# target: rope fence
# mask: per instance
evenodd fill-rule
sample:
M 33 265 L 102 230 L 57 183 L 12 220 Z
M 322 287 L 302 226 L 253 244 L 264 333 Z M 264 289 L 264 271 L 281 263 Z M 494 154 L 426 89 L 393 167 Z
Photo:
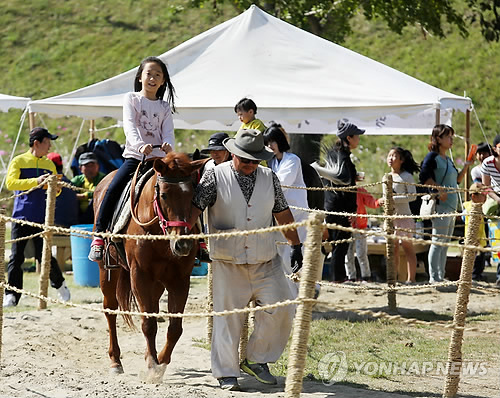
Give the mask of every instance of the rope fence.
M 482 220 L 481 205 L 474 204 L 469 214 L 470 224 L 464 244 L 456 244 L 399 236 L 398 239 L 419 243 L 461 248 L 464 252 L 460 281 L 418 286 L 397 286 L 392 260 L 394 253 L 394 227 L 392 223 L 394 219 L 411 217 L 391 214 L 393 209 L 392 188 L 392 176 L 386 175 L 382 184 L 386 184 L 384 207 L 384 215 L 377 216 L 384 219 L 384 232 L 362 230 L 324 222 L 324 216 L 329 214 L 358 217 L 363 215 L 335 212 L 330 212 L 292 207 L 312 213 L 307 221 L 255 230 L 225 232 L 227 233 L 182 235 L 182 239 L 224 238 L 257 234 L 281 232 L 306 226 L 308 232 L 305 244 L 304 265 L 301 275 L 298 298 L 263 306 L 255 306 L 218 312 L 212 311 L 211 302 L 213 292 L 209 281 L 207 312 L 176 314 L 161 312 L 156 314 L 133 311 L 102 309 L 70 303 L 63 303 L 48 297 L 48 272 L 50 268 L 50 260 L 51 240 L 54 233 L 65 235 L 78 234 L 82 236 L 96 235 L 107 238 L 158 240 L 178 240 L 180 236 L 172 234 L 163 236 L 145 235 L 113 234 L 109 233 L 95 234 L 89 231 L 71 229 L 54 226 L 55 198 L 61 185 L 55 176 L 50 176 L 45 182 L 34 189 L 47 184 L 46 219 L 44 225 L 6 217 L 4 210 L 0 211 L 0 266 L 5 267 L 4 253 L 5 249 L 5 227 L 6 221 L 39 227 L 43 231 L 30 237 L 43 235 L 44 241 L 39 293 L 35 294 L 5 284 L 4 273 L 0 271 L 0 294 L 6 288 L 39 299 L 39 309 L 46 309 L 47 302 L 60 303 L 69 307 L 76 307 L 118 315 L 171 318 L 184 317 L 207 317 L 207 335 L 211 336 L 210 320 L 215 316 L 223 316 L 239 313 L 253 314 L 257 312 L 290 305 L 297 305 L 291 346 L 285 392 L 286 397 L 300 397 L 313 305 L 318 304 L 332 305 L 314 299 L 314 288 L 316 281 L 317 270 L 323 260 L 323 256 L 318 255 L 323 244 L 322 237 L 324 228 L 335 229 L 367 235 L 375 235 L 386 239 L 386 255 L 388 266 L 388 285 L 377 289 L 387 292 L 389 302 L 388 307 L 390 312 L 397 312 L 396 292 L 405 289 L 413 290 L 441 286 L 457 286 L 457 303 L 453 323 L 429 322 L 404 318 L 399 315 L 373 312 L 366 310 L 340 309 L 378 318 L 383 318 L 400 321 L 406 324 L 421 324 L 443 327 L 452 329 L 448 359 L 448 367 L 461 367 L 461 348 L 464 331 L 478 331 L 491 334 L 499 331 L 465 327 L 465 319 L 472 286 L 471 274 L 475 253 L 479 251 L 499 252 L 496 248 L 482 248 L 474 236 Z M 444 397 L 454 396 L 458 388 L 459 376 L 448 374 L 445 382 Z M 450 213 L 443 215 L 435 215 L 430 217 L 457 217 L 465 214 Z M 3 308 L 0 313 L 0 360 L 1 358 L 1 330 L 3 315 Z M 345 288 L 354 288 L 343 285 L 320 282 L 324 285 Z M 376 287 L 358 286 L 358 290 L 375 290 Z M 327 244 L 340 244 L 339 240 Z M 364 185 L 372 187 L 381 183 Z

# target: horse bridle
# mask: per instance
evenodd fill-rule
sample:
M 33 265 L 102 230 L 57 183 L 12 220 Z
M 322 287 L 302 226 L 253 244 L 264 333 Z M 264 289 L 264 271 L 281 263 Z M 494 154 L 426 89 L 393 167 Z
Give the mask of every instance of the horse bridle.
M 167 227 L 185 227 L 191 230 L 191 225 L 186 221 L 169 221 L 167 217 L 164 216 L 163 212 L 159 203 L 159 185 L 158 181 L 163 183 L 170 184 L 191 183 L 191 177 L 165 177 L 160 175 L 157 177 L 157 181 L 155 185 L 155 193 L 153 205 L 155 213 L 159 223 L 164 235 L 167 235 Z
M 132 180 L 130 196 L 131 215 L 133 219 L 139 226 L 146 227 L 153 225 L 153 224 L 158 221 L 164 235 L 167 235 L 167 227 L 185 227 L 191 230 L 191 225 L 185 221 L 169 221 L 167 217 L 164 215 L 159 202 L 159 181 L 163 183 L 172 184 L 187 183 L 191 182 L 191 176 L 179 177 L 165 177 L 157 174 L 157 180 L 155 186 L 155 191 L 153 205 L 155 217 L 149 221 L 144 223 L 138 220 L 134 210 L 135 206 L 134 201 L 134 195 L 136 182 L 138 173 L 141 166 L 145 159 L 138 166 L 135 172 Z

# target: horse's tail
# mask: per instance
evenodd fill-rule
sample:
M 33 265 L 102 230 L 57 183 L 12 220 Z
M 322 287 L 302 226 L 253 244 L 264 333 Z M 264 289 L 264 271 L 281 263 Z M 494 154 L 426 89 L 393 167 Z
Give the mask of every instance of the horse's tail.
M 130 271 L 123 268 L 122 267 L 117 284 L 116 296 L 120 307 L 123 311 L 131 311 L 133 300 L 134 302 L 134 297 L 132 293 L 130 279 Z M 126 324 L 132 329 L 136 331 L 137 329 L 133 321 L 132 316 L 126 314 L 122 314 L 123 318 Z

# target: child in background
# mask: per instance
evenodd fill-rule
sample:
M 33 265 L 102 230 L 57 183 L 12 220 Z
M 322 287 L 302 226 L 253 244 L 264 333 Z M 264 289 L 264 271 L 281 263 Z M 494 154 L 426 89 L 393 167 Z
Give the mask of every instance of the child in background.
M 123 113 L 123 127 L 126 139 L 124 154 L 125 162 L 121 165 L 110 184 L 101 204 L 100 209 L 95 221 L 95 233 L 105 232 L 113 214 L 113 207 L 117 202 L 121 193 L 144 157 L 148 159 L 152 157 L 162 157 L 173 149 L 175 145 L 173 118 L 172 114 L 175 110 L 174 99 L 175 91 L 170 79 L 167 68 L 161 59 L 154 57 L 148 57 L 141 62 L 134 80 L 134 92 L 129 92 L 124 96 Z M 104 240 L 99 237 L 94 237 L 88 258 L 92 261 L 102 260 Z M 167 101 L 162 100 L 167 91 Z M 159 145 L 160 149 L 153 148 L 154 145 Z
M 257 111 L 257 107 L 254 101 L 247 98 L 243 98 L 236 104 L 234 109 L 239 118 L 242 123 L 239 129 L 253 129 L 261 131 L 262 133 L 265 131 L 266 127 L 262 121 L 255 118 Z
M 394 147 L 389 152 L 387 158 L 387 164 L 391 169 L 391 173 L 393 180 L 393 188 L 395 207 L 395 215 L 411 215 L 409 203 L 417 198 L 411 195 L 416 193 L 416 189 L 415 185 L 407 185 L 415 183 L 412 174 L 420 170 L 419 166 L 413 159 L 411 152 L 400 147 Z M 411 284 L 416 282 L 416 272 L 417 260 L 412 241 L 401 240 L 401 244 L 405 253 L 407 261 L 407 279 L 406 284 Z M 409 218 L 394 219 L 395 235 L 403 237 L 413 237 L 415 230 L 415 221 Z M 400 239 L 395 239 L 395 253 L 399 254 L 399 249 Z M 395 255 L 395 268 L 399 270 L 399 255 Z M 383 205 L 383 199 L 379 199 L 379 204 Z M 385 183 L 382 189 L 386 189 Z
M 489 156 L 493 155 L 493 151 L 490 145 L 486 143 L 478 143 L 477 150 L 475 155 L 476 159 L 479 163 L 478 165 L 471 169 L 471 177 L 474 183 L 482 183 L 482 179 L 481 166 L 483 161 Z
M 367 282 L 371 281 L 371 271 L 369 263 L 368 254 L 366 235 L 359 232 L 353 232 L 352 236 L 352 240 L 349 244 L 348 250 L 346 256 L 345 267 L 348 281 L 352 282 L 357 280 L 354 253 L 356 253 L 361 271 L 361 280 Z M 357 201 L 357 214 L 367 215 L 366 207 L 373 208 L 378 208 L 379 204 L 377 200 L 362 187 L 358 187 L 356 199 Z M 351 227 L 358 229 L 367 229 L 368 220 L 367 217 L 355 217 L 351 219 Z M 356 181 L 360 181 L 364 179 L 364 173 L 357 173 Z
M 469 213 L 472 207 L 472 203 L 484 203 L 487 198 L 484 185 L 480 183 L 473 183 L 471 186 L 469 191 L 471 195 L 471 201 L 467 201 L 463 203 L 464 213 Z M 485 252 L 481 251 L 478 251 L 475 258 L 472 275 L 472 279 L 478 281 L 483 281 L 484 279 L 482 273 L 485 266 Z M 484 219 L 483 217 L 478 234 L 479 246 L 486 247 L 488 242 L 486 235 Z M 465 223 L 464 233 L 467 237 L 467 233 L 469 221 L 469 216 L 463 216 Z

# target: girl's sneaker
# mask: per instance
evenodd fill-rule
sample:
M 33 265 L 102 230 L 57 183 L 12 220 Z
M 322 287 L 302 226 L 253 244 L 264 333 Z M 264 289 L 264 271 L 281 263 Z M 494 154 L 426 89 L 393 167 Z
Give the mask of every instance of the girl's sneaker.
M 101 261 L 103 258 L 103 254 L 104 242 L 102 238 L 94 238 L 91 244 L 90 254 L 89 252 L 88 259 L 91 261 Z

